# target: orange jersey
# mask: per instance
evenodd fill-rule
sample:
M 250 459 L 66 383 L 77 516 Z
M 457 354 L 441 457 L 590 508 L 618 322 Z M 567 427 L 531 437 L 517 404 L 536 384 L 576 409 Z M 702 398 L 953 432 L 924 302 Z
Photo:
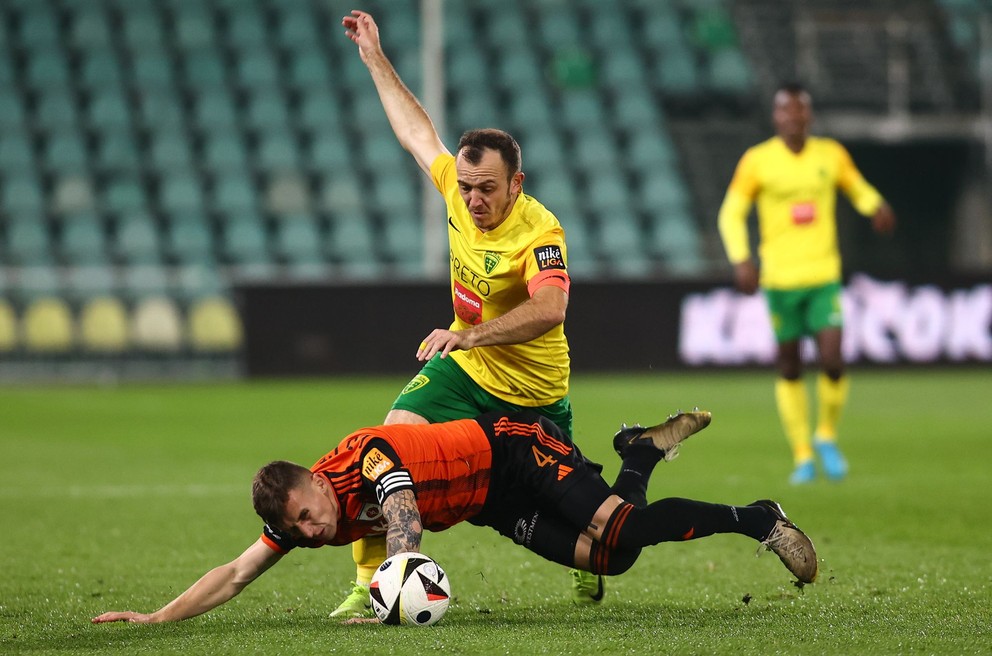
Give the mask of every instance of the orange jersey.
M 362 429 L 346 437 L 335 449 L 318 460 L 310 469 L 326 476 L 338 499 L 340 511 L 337 532 L 330 544 L 337 545 L 349 544 L 370 533 L 384 533 L 386 528 L 380 504 L 391 494 L 408 488 L 414 491 L 424 529 L 432 531 L 440 531 L 472 517 L 482 509 L 488 493 L 492 466 L 492 447 L 478 421 L 467 419 L 442 424 L 381 426 Z M 293 540 L 266 525 L 262 539 L 274 550 L 284 553 L 296 546 L 315 547 L 322 544 L 309 544 L 304 540 Z

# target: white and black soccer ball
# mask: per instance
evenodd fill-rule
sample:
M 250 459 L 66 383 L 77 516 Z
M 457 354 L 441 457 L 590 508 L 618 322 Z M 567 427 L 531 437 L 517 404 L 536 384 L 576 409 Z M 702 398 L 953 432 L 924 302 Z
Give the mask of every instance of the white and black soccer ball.
M 381 623 L 389 625 L 404 625 L 429 626 L 440 620 L 447 610 L 450 599 L 450 587 L 448 577 L 436 562 L 424 554 L 413 552 L 404 552 L 386 559 L 373 575 L 370 587 L 370 597 L 372 608 Z

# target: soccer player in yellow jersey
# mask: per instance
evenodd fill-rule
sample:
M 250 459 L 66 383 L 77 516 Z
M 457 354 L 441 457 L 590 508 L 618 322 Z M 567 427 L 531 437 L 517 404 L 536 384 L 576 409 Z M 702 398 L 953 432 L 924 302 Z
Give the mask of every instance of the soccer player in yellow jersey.
M 835 207 L 838 188 L 846 194 L 859 212 L 871 218 L 875 231 L 889 234 L 895 227 L 895 214 L 876 190 L 862 177 L 845 148 L 835 140 L 808 135 L 813 113 L 811 96 L 800 84 L 786 84 L 774 96 L 772 118 L 777 135 L 747 150 L 738 164 L 719 213 L 718 224 L 727 255 L 734 268 L 736 285 L 743 293 L 754 293 L 760 284 L 765 293 L 778 346 L 775 394 L 780 420 L 792 448 L 795 468 L 789 480 L 798 485 L 815 479 L 814 452 L 828 478 L 839 481 L 845 477 L 849 466 L 837 446 L 837 425 L 849 391 L 842 358 L 841 261 L 837 240 Z M 799 339 L 807 334 L 815 337 L 821 368 L 816 387 L 818 412 L 815 434 L 811 429 L 806 389 L 801 377 Z M 750 251 L 746 217 L 756 201 L 760 235 L 760 277 Z
M 520 147 L 508 133 L 493 129 L 472 130 L 463 135 L 453 156 L 442 143 L 428 114 L 401 80 L 383 51 L 376 23 L 368 13 L 355 11 L 341 21 L 369 70 L 394 134 L 443 196 L 447 207 L 452 300 L 455 318 L 449 327 L 433 330 L 420 344 L 416 357 L 426 365 L 404 389 L 385 418 L 385 424 L 433 423 L 473 417 L 488 411 L 533 410 L 549 418 L 571 438 L 572 413 L 568 395 L 570 364 L 563 327 L 569 290 L 564 233 L 556 217 L 532 197 L 524 194 Z M 383 539 L 368 538 L 356 541 L 353 551 L 358 573 L 352 592 L 331 616 L 348 617 L 366 614 L 369 580 L 387 553 Z M 573 569 L 573 589 L 577 602 L 598 602 L 603 596 L 602 578 Z

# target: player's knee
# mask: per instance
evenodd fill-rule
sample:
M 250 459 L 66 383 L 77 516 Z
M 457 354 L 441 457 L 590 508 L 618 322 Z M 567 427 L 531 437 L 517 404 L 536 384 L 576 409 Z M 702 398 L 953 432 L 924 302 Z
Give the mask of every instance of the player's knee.
M 641 549 L 621 548 L 616 548 L 609 550 L 605 550 L 601 545 L 597 545 L 605 551 L 593 558 L 592 567 L 593 573 L 605 575 L 618 575 L 623 573 L 630 569 L 640 554 Z

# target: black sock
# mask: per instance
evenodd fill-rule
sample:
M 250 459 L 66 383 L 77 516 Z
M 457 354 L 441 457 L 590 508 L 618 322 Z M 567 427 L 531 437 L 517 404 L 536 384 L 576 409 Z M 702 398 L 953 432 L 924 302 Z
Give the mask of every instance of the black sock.
M 735 533 L 745 535 L 759 541 L 765 539 L 774 524 L 774 519 L 766 509 L 760 507 L 723 505 L 678 498 L 670 498 L 651 503 L 648 507 L 632 510 L 620 530 L 619 542 L 623 545 L 641 547 L 662 542 L 695 539 L 718 533 Z
M 628 502 L 639 508 L 647 506 L 646 493 L 648 484 L 654 468 L 661 459 L 663 454 L 652 446 L 644 445 L 630 445 L 626 450 L 620 471 L 612 488 L 613 492 Z

